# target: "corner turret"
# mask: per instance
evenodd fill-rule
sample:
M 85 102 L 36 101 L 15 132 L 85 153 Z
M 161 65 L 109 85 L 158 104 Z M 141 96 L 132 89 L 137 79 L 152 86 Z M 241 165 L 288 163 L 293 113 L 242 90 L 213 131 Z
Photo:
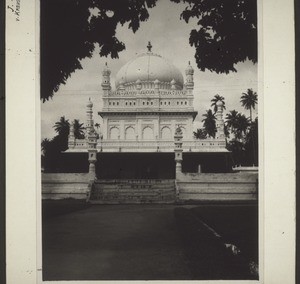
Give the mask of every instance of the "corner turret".
M 223 102 L 221 101 L 219 101 L 215 104 L 217 105 L 216 120 L 216 129 L 217 127 L 216 138 L 219 139 L 225 139 L 224 128 L 223 111 Z
M 101 84 L 103 91 L 107 91 L 111 90 L 110 77 L 111 72 L 107 65 L 107 63 L 105 63 L 105 66 L 102 72 L 102 84 Z
M 185 71 L 186 77 L 186 84 L 185 84 L 187 89 L 189 90 L 193 90 L 194 88 L 194 82 L 193 80 L 194 70 L 190 63 L 190 62 L 189 60 L 188 65 Z

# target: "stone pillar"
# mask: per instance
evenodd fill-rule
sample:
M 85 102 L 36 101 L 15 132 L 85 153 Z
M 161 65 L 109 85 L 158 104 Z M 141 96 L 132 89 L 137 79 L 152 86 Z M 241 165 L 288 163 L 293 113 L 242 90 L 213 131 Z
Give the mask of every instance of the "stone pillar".
M 94 129 L 92 129 L 89 134 L 88 137 L 88 152 L 89 170 L 89 180 L 94 180 L 96 177 L 96 166 L 95 166 L 97 159 L 97 134 Z
M 216 138 L 219 139 L 225 139 L 224 128 L 223 111 L 223 103 L 220 101 L 218 101 L 217 104 L 216 121 L 216 129 L 217 127 Z
M 177 128 L 175 132 L 174 139 L 175 147 L 174 151 L 175 153 L 176 171 L 176 177 L 177 175 L 177 174 L 182 173 L 182 159 L 183 161 L 182 153 L 183 152 L 182 145 L 182 137 L 183 139 L 182 131 L 179 126 Z
M 75 141 L 76 143 L 74 132 L 74 122 L 72 122 L 70 126 L 70 130 L 68 138 L 68 148 L 74 148 L 75 146 Z
M 97 160 L 97 138 L 98 136 L 94 128 L 93 113 L 93 109 L 92 111 L 93 104 L 89 98 L 89 101 L 87 105 L 87 118 L 86 137 L 88 154 L 89 168 L 89 180 L 94 180 L 96 177 L 96 169 L 95 164 Z

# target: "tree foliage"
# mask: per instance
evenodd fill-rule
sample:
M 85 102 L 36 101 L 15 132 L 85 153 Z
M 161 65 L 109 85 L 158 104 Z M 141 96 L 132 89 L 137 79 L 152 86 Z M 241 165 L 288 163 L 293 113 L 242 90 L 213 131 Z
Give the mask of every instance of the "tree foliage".
M 224 97 L 217 94 L 216 94 L 212 100 L 210 101 L 212 102 L 211 107 L 213 107 L 214 113 L 218 112 L 217 111 L 217 102 L 220 101 L 223 103 L 223 109 L 226 109 L 225 104 L 225 99 Z
M 54 171 L 58 170 L 60 166 L 59 164 L 61 160 L 62 156 L 62 152 L 66 151 L 68 148 L 68 138 L 70 130 L 70 125 L 69 120 L 62 116 L 54 125 L 53 127 L 57 135 L 52 138 L 51 140 L 47 138 L 43 139 L 41 143 L 42 155 L 42 165 L 46 171 Z M 73 124 L 74 126 L 74 135 L 76 139 L 84 139 L 84 129 L 83 124 L 77 119 L 75 119 Z
M 227 126 L 228 130 L 232 131 L 230 132 L 234 132 L 234 130 L 235 128 L 236 130 L 238 117 L 239 113 L 235 110 L 234 110 L 230 111 L 230 112 L 226 114 L 225 121 L 225 125 Z
M 177 3 L 183 2 L 189 5 L 182 13 L 180 17 L 188 23 L 192 18 L 197 18 L 197 29 L 191 29 L 189 41 L 190 45 L 195 47 L 195 57 L 198 68 L 203 71 L 207 69 L 219 73 L 227 73 L 230 71 L 236 71 L 234 64 L 248 59 L 255 63 L 257 62 L 257 7 L 256 0 L 170 0 Z
M 232 152 L 232 156 L 233 160 L 236 165 L 258 165 L 258 117 L 253 122 L 243 114 L 240 113 L 235 110 L 233 110 L 226 114 L 226 120 L 225 125 L 227 129 L 231 134 L 231 138 L 227 143 L 227 149 Z M 227 137 L 230 138 L 230 135 Z
M 193 132 L 194 138 L 199 139 L 206 139 L 207 135 L 207 133 L 205 129 L 204 128 L 201 128 L 197 129 L 197 130 Z
M 250 125 L 250 121 L 249 120 L 245 115 L 240 113 L 235 110 L 233 110 L 226 114 L 226 125 L 229 130 L 234 134 L 234 138 L 235 140 L 239 140 L 243 139 Z
M 97 43 L 100 48 L 100 56 L 109 56 L 113 58 L 118 58 L 118 53 L 125 49 L 125 44 L 116 37 L 116 29 L 118 25 L 128 24 L 128 28 L 135 32 L 139 29 L 141 23 L 149 18 L 148 10 L 156 5 L 157 0 L 41 0 L 41 99 L 45 101 L 52 97 L 54 92 L 58 91 L 59 86 L 66 83 L 66 81 L 75 70 L 82 68 L 80 60 L 91 57 Z M 189 41 L 190 45 L 195 47 L 195 59 L 199 70 L 210 70 L 218 73 L 223 72 L 235 71 L 234 64 L 247 59 L 257 62 L 256 0 L 170 0 L 177 3 L 181 2 L 188 5 L 182 13 L 181 18 L 188 23 L 192 17 L 197 19 L 197 26 L 191 31 Z
M 250 125 L 250 121 L 249 120 L 244 114 L 239 114 L 241 113 L 238 114 L 237 123 L 235 129 L 236 140 L 237 139 L 241 139 L 245 138 L 245 136 Z
M 85 137 L 84 133 L 84 129 L 85 129 L 83 125 L 85 124 L 81 123 L 80 123 L 79 119 L 75 119 L 73 124 L 74 128 L 74 135 L 76 139 L 84 139 Z
M 72 73 L 77 69 L 82 69 L 80 60 L 87 57 L 91 57 L 97 43 L 100 48 L 100 56 L 110 56 L 113 58 L 118 58 L 118 53 L 125 49 L 125 44 L 117 39 L 116 34 L 116 29 L 119 24 L 123 25 L 127 23 L 129 28 L 135 33 L 139 27 L 141 21 L 147 20 L 149 16 L 148 9 L 154 7 L 157 0 L 76 0 L 41 0 L 41 99 L 44 101 L 53 96 L 53 92 L 57 91 L 60 85 L 65 83 Z M 91 14 L 92 9 L 99 12 L 95 15 Z
M 247 92 L 242 94 L 241 100 L 240 101 L 242 105 L 246 110 L 250 110 L 250 121 L 252 121 L 252 109 L 255 109 L 255 107 L 257 103 L 257 93 L 255 92 L 251 89 L 247 89 Z
M 256 116 L 256 119 L 252 122 L 251 123 L 248 134 L 246 137 L 245 142 L 245 147 L 246 157 L 248 158 L 248 162 L 249 164 L 258 165 L 258 119 Z
M 212 137 L 214 138 L 216 133 L 216 118 L 211 109 L 208 109 L 205 114 L 203 114 L 204 119 L 202 120 L 204 129 L 207 134 L 207 136 Z
M 68 119 L 65 119 L 65 116 L 61 116 L 59 121 L 54 124 L 53 128 L 54 128 L 56 133 L 61 136 L 68 136 L 69 134 L 70 128 L 70 124 Z

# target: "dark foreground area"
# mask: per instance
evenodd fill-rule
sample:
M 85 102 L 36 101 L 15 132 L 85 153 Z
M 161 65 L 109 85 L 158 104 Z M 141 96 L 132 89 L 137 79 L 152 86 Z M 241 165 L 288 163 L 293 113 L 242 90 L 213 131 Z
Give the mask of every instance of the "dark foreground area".
M 82 201 L 68 200 L 59 201 L 43 201 L 43 280 L 185 280 L 208 279 L 257 279 L 258 249 L 258 219 L 256 205 L 187 205 L 183 206 L 169 205 L 89 205 Z

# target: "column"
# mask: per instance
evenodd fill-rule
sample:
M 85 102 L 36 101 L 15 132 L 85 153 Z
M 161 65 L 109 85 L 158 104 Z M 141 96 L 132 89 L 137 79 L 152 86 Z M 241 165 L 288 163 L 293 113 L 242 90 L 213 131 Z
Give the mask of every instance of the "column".
M 176 177 L 177 175 L 177 174 L 182 173 L 182 162 L 183 158 L 182 154 L 183 150 L 182 147 L 182 137 L 183 139 L 182 130 L 178 127 L 177 126 L 174 137 L 175 148 L 174 150 L 175 154 L 176 172 Z
M 96 177 L 96 166 L 95 166 L 97 159 L 97 134 L 94 128 L 93 113 L 93 109 L 92 111 L 93 104 L 89 98 L 89 101 L 87 105 L 87 123 L 86 132 L 87 136 L 86 137 L 88 154 L 89 168 L 89 180 L 91 181 L 95 179 Z
M 88 137 L 88 152 L 89 170 L 89 180 L 93 180 L 96 179 L 96 166 L 95 166 L 97 159 L 97 147 L 96 149 L 97 143 L 97 134 L 93 128 L 92 132 L 91 130 Z

